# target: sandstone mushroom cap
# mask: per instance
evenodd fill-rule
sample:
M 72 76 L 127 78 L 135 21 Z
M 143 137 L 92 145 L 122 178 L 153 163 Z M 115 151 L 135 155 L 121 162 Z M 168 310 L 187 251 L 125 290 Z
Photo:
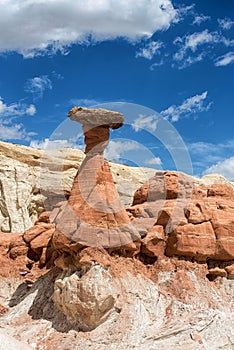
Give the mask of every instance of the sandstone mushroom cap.
M 101 108 L 96 109 L 92 108 L 88 108 L 76 106 L 69 111 L 68 116 L 71 120 L 76 121 L 84 125 L 97 126 L 104 126 L 102 125 L 108 126 L 113 129 L 117 129 L 121 127 L 123 125 L 124 121 L 124 117 L 121 113 Z

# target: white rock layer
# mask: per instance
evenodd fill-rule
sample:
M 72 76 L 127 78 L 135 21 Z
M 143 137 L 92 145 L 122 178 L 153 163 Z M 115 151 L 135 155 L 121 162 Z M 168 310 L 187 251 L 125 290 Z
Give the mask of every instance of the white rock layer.
M 82 151 L 68 148 L 45 151 L 4 142 L 0 142 L 0 231 L 5 232 L 17 232 L 21 233 L 33 225 L 39 215 L 44 209 L 44 204 L 47 210 L 51 208 L 51 204 L 55 201 L 64 200 L 64 193 L 70 191 L 76 173 L 85 156 Z M 141 168 L 135 168 L 117 164 L 110 163 L 115 183 L 123 205 L 127 206 L 131 204 L 133 195 L 136 190 L 155 173 L 155 169 Z

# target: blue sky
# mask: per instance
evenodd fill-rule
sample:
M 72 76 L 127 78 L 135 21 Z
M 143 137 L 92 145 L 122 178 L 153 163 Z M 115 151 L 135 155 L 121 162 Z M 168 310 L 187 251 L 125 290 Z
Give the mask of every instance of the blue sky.
M 137 165 L 154 167 L 160 169 L 177 169 L 199 176 L 209 173 L 219 173 L 234 181 L 234 78 L 234 3 L 230 0 L 209 0 L 181 1 L 159 0 L 76 0 L 0 0 L 0 140 L 44 148 L 60 146 L 80 147 L 82 140 L 79 127 L 68 121 L 66 115 L 72 105 L 95 106 L 110 106 L 125 113 L 126 127 L 114 132 L 106 155 L 108 159 Z

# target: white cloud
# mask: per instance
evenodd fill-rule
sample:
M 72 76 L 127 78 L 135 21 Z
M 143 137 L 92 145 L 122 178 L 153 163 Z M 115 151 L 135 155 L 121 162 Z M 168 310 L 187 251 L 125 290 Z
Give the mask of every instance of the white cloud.
M 0 117 L 4 117 L 8 116 L 12 117 L 14 116 L 31 115 L 31 116 L 35 114 L 36 112 L 36 107 L 32 104 L 29 106 L 20 102 L 14 103 L 8 105 L 4 102 L 2 98 L 0 96 Z
M 159 41 L 151 41 L 151 42 L 145 45 L 145 47 L 141 48 L 140 49 L 136 54 L 136 57 L 142 57 L 146 59 L 151 60 L 155 55 L 155 54 L 159 53 L 159 49 L 163 46 L 163 43 Z
M 145 163 L 151 165 L 161 165 L 162 163 L 161 159 L 159 157 L 155 157 L 153 158 L 152 158 L 146 161 Z
M 205 22 L 211 18 L 210 16 L 206 16 L 202 14 L 198 14 L 200 15 L 196 15 L 193 22 L 194 25 L 199 25 L 204 22 Z
M 49 79 L 47 75 L 42 75 L 42 76 L 31 78 L 33 79 L 28 79 L 26 83 L 25 82 L 25 86 L 24 90 L 29 93 L 33 94 L 33 95 L 35 99 L 42 98 L 43 96 L 44 91 L 47 89 L 51 90 L 52 88 L 52 83 L 50 79 Z
M 198 46 L 203 45 L 203 44 L 217 41 L 217 38 L 215 34 L 211 33 L 208 32 L 208 30 L 204 30 L 203 32 L 198 33 L 194 33 L 186 37 L 185 44 L 185 50 L 190 49 L 194 52 L 197 50 Z
M 218 174 L 222 175 L 226 178 L 231 181 L 234 181 L 234 157 L 230 157 L 230 158 L 220 161 L 216 164 L 211 166 L 205 170 L 204 175 L 211 174 Z
M 29 106 L 20 102 L 9 104 L 5 103 L 3 99 L 0 96 L 0 139 L 5 140 L 30 140 L 30 137 L 36 134 L 32 132 L 27 132 L 22 124 L 15 122 L 15 118 L 19 116 L 27 115 L 32 116 L 36 114 L 36 108 L 33 104 L 29 105 Z
M 36 109 L 35 105 L 31 104 L 26 110 L 25 112 L 27 112 L 25 113 L 31 116 L 32 116 L 36 114 Z
M 212 152 L 219 154 L 223 154 L 223 152 L 227 153 L 228 152 L 233 152 L 234 146 L 234 139 L 233 139 L 226 141 L 227 142 L 212 144 L 214 143 L 202 142 L 197 142 L 189 144 L 189 147 L 190 151 L 191 151 L 204 156 Z
M 89 107 L 100 104 L 100 103 L 104 103 L 99 101 L 98 101 L 94 99 L 81 99 L 73 98 L 68 102 L 72 105 L 80 106 Z
M 69 147 L 70 148 L 79 148 L 79 145 L 70 140 L 63 139 L 53 140 L 48 139 L 50 138 L 46 138 L 43 140 L 32 140 L 30 143 L 30 147 L 42 149 L 52 149 L 65 148 Z
M 62 49 L 62 53 L 67 53 L 67 47 L 74 43 L 87 43 L 95 41 L 99 41 L 121 37 L 134 41 L 144 37 L 151 37 L 155 31 L 168 29 L 172 23 L 178 21 L 178 12 L 173 6 L 171 0 L 143 0 L 139 1 L 131 0 L 81 0 L 77 1 L 71 0 L 26 0 L 22 1 L 12 0 L 1 1 L 0 24 L 0 52 L 16 51 L 22 54 L 26 57 L 32 57 L 39 53 L 52 53 Z
M 174 58 L 177 60 L 182 60 L 188 51 L 190 51 L 195 52 L 199 46 L 209 43 L 213 43 L 218 41 L 218 37 L 217 33 L 210 33 L 207 29 L 201 32 L 196 32 L 192 34 L 188 35 L 186 35 L 183 37 L 178 37 L 174 40 L 174 44 L 177 44 L 182 47 L 180 49 L 175 55 Z
M 219 67 L 220 66 L 224 66 L 234 63 L 234 52 L 228 52 L 228 53 L 222 56 L 217 58 L 215 62 L 215 66 Z
M 183 69 L 195 63 L 201 62 L 204 58 L 205 57 L 205 53 L 203 52 L 195 56 L 192 56 L 190 55 L 184 58 L 182 62 L 179 66 L 178 68 L 181 69 Z M 172 66 L 174 66 L 173 64 Z
M 216 167 L 217 164 L 222 164 L 224 161 L 226 159 L 233 156 L 234 143 L 234 139 L 232 139 L 227 141 L 218 143 L 213 143 L 201 141 L 187 144 L 188 149 L 193 160 L 193 166 L 199 169 L 200 174 L 206 169 L 207 169 L 204 174 L 209 172 L 218 173 L 223 174 L 221 175 L 228 176 L 221 172 L 220 167 Z
M 158 62 L 156 62 L 151 65 L 150 68 L 151 71 L 154 71 L 155 68 L 163 65 L 164 63 L 163 59 L 162 59 Z
M 133 151 L 139 149 L 140 147 L 138 143 L 133 141 L 110 141 L 108 146 L 106 150 L 105 151 L 105 156 L 108 160 L 109 159 L 117 161 L 121 159 L 128 151 Z
M 207 29 L 201 32 L 197 32 L 183 36 L 184 37 L 178 37 L 174 40 L 173 44 L 180 47 L 178 51 L 174 54 L 173 59 L 180 64 L 180 68 L 184 68 L 194 63 L 202 60 L 208 55 L 209 51 L 207 48 L 213 48 L 214 45 L 218 44 L 222 44 L 229 47 L 234 45 L 234 40 L 229 39 L 217 32 L 209 32 Z M 199 55 L 195 55 L 199 48 L 200 50 Z
M 218 19 L 219 27 L 220 25 L 221 29 L 226 30 L 232 29 L 230 28 L 234 25 L 234 21 L 233 21 L 229 18 L 226 18 L 222 19 Z
M 150 116 L 139 115 L 139 116 L 134 122 L 132 125 L 132 127 L 136 132 L 142 129 L 144 130 L 145 128 L 152 131 L 155 131 L 157 127 L 158 121 L 158 116 L 156 115 L 148 115 Z
M 177 121 L 182 117 L 187 117 L 190 115 L 201 112 L 209 110 L 211 103 L 207 105 L 205 101 L 207 97 L 207 91 L 206 91 L 199 95 L 196 95 L 186 99 L 181 105 L 173 105 L 162 111 L 161 112 L 160 114 L 164 117 L 168 119 L 171 119 L 172 123 Z
M 22 124 L 14 124 L 10 122 L 5 122 L 5 121 L 0 119 L 0 139 L 5 140 L 29 140 L 29 135 L 24 128 Z

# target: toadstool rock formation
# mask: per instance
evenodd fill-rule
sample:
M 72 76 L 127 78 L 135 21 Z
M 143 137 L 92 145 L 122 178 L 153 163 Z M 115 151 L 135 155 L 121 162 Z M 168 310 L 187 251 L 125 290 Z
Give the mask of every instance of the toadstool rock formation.
M 126 246 L 141 237 L 136 229 L 132 224 L 126 211 L 121 204 L 113 179 L 108 162 L 104 158 L 103 154 L 108 142 L 110 134 L 110 129 L 116 129 L 122 126 L 124 121 L 123 115 L 119 113 L 102 109 L 91 109 L 79 107 L 74 107 L 68 114 L 71 120 L 76 121 L 82 124 L 85 140 L 86 147 L 85 152 L 86 156 L 75 178 L 68 202 L 63 206 L 54 219 L 56 230 L 55 234 L 56 238 L 55 247 L 58 240 L 58 236 L 64 235 L 70 240 L 84 246 L 101 246 L 107 248 Z

